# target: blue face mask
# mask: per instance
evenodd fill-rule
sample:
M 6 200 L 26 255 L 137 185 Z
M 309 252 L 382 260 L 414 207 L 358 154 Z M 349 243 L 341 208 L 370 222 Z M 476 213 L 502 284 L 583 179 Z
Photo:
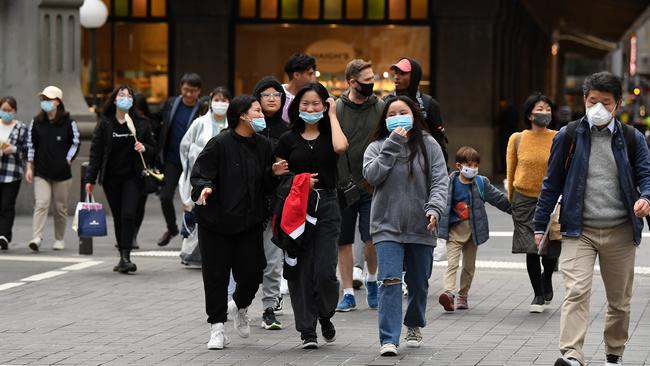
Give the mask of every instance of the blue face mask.
M 15 114 L 11 112 L 0 111 L 0 119 L 6 122 L 10 122 L 11 121 L 15 118 Z
M 253 129 L 256 133 L 258 133 L 262 131 L 267 127 L 266 125 L 265 118 L 263 117 L 259 117 L 257 118 L 253 118 L 251 122 L 251 125 Z
M 116 105 L 118 109 L 122 111 L 126 111 L 130 110 L 133 105 L 133 99 L 129 98 L 120 98 L 116 99 Z
M 412 128 L 413 124 L 413 115 L 397 115 L 390 117 L 386 118 L 386 125 L 389 132 L 393 132 L 396 128 L 401 127 L 408 131 Z
M 301 112 L 300 111 L 299 116 L 304 122 L 309 124 L 312 125 L 318 123 L 323 117 L 323 112 L 316 112 L 312 113 L 306 112 Z
M 44 100 L 40 102 L 40 106 L 42 110 L 46 113 L 52 112 L 55 108 L 53 101 L 49 100 Z

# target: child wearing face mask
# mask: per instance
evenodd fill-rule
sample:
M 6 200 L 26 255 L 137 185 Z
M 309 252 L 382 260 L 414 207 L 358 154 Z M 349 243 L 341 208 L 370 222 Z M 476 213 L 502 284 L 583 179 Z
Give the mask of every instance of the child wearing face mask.
M 478 175 L 480 160 L 480 154 L 472 147 L 464 146 L 456 152 L 456 165 L 457 171 L 451 172 L 447 200 L 447 205 L 439 224 L 439 238 L 447 240 L 448 267 L 444 277 L 444 291 L 439 298 L 439 302 L 446 311 L 468 309 L 468 294 L 474 275 L 476 257 L 478 246 L 489 239 L 489 229 L 488 218 L 485 208 L 485 201 L 505 212 L 511 214 L 511 207 L 506 195 L 491 184 L 486 177 Z M 456 276 L 458 271 L 461 254 L 463 258 L 463 265 L 458 293 L 458 300 L 455 302 L 456 284 Z

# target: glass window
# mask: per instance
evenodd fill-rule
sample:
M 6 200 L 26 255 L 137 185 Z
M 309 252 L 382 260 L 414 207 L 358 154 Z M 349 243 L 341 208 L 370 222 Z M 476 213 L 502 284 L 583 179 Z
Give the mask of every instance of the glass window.
M 262 0 L 261 7 L 260 17 L 262 18 L 269 19 L 275 19 L 277 18 L 277 14 L 278 0 Z
M 134 17 L 146 17 L 147 15 L 147 0 L 131 0 L 132 2 L 132 14 L 130 14 Z
M 303 0 L 303 18 L 306 19 L 319 19 L 320 17 L 320 0 Z
M 390 78 L 389 67 L 406 54 L 420 61 L 424 75 L 420 85 L 423 92 L 428 92 L 430 73 L 430 28 L 426 26 L 405 26 L 385 25 L 353 26 L 339 25 L 333 28 L 328 25 L 272 25 L 237 25 L 236 31 L 235 94 L 252 90 L 257 82 L 266 75 L 273 75 L 285 82 L 289 81 L 283 70 L 286 61 L 290 55 L 296 52 L 304 52 L 315 56 L 320 74 L 319 81 L 324 84 L 333 95 L 339 95 L 348 87 L 344 74 L 346 65 L 351 59 L 360 58 L 372 61 L 376 76 L 375 91 L 378 95 L 386 95 L 394 90 L 394 84 Z
M 384 12 L 386 8 L 386 0 L 368 0 L 368 19 L 373 20 L 383 20 L 385 14 Z
M 256 0 L 239 0 L 239 13 L 240 17 L 245 18 L 254 18 L 256 15 Z
M 129 9 L 128 4 L 129 6 L 128 0 L 114 0 L 114 15 L 120 17 L 127 17 L 129 14 Z
M 287 19 L 298 19 L 299 16 L 298 11 L 298 0 L 282 0 L 282 18 Z
M 346 5 L 346 18 L 349 19 L 361 19 L 364 17 L 363 10 L 363 0 L 347 0 Z
M 325 0 L 324 7 L 324 19 L 341 19 L 342 13 L 342 5 L 341 0 Z
M 112 9 L 111 4 L 111 0 L 103 0 L 103 1 L 107 8 L 109 12 L 109 14 L 113 12 Z
M 406 0 L 389 0 L 389 19 L 394 20 L 406 20 Z
M 428 18 L 428 0 L 411 0 L 411 8 L 410 17 L 413 19 L 424 19 Z
M 166 1 L 164 0 L 151 0 L 151 16 L 158 17 L 165 17 L 166 15 Z

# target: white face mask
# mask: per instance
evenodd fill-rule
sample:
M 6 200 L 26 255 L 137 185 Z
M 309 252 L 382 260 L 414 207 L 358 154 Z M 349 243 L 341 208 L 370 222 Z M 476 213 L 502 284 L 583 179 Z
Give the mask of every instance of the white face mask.
M 463 165 L 460 171 L 460 172 L 464 177 L 468 179 L 472 179 L 478 175 L 478 168 L 471 168 L 467 166 Z
M 229 104 L 230 103 L 218 101 L 213 101 L 211 104 L 212 111 L 215 115 L 219 116 L 223 116 L 226 114 Z
M 613 112 L 608 111 L 600 101 L 598 103 L 590 107 L 586 108 L 586 115 L 588 119 L 593 125 L 601 127 L 607 125 L 611 120 L 613 116 Z

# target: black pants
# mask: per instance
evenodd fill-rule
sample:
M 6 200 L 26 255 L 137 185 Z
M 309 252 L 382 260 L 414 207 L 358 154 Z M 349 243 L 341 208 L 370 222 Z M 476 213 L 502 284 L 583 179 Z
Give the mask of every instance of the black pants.
M 526 256 L 527 269 L 530 281 L 534 291 L 535 296 L 543 296 L 545 291 L 550 290 L 549 286 L 552 286 L 552 275 L 558 260 L 557 258 L 552 258 L 529 253 Z M 542 269 L 540 265 L 540 257 L 544 271 L 542 274 Z
M 179 179 L 182 172 L 182 166 L 169 162 L 165 162 L 163 169 L 164 177 L 165 175 L 164 184 L 160 191 L 159 196 L 163 213 L 167 226 L 167 230 L 174 233 L 178 232 L 178 228 L 176 224 L 176 214 L 174 206 L 174 198 Z
M 134 175 L 128 176 L 108 176 L 104 179 L 103 186 L 104 191 L 111 210 L 114 222 L 116 239 L 120 250 L 132 249 L 132 245 L 135 231 L 136 214 L 143 190 L 141 178 Z
M 291 297 L 291 302 L 294 313 L 296 330 L 301 333 L 302 340 L 316 337 L 316 326 L 319 318 L 330 318 L 334 315 L 339 295 L 339 282 L 336 276 L 336 270 L 338 257 L 338 241 L 341 219 L 339 206 L 335 192 L 329 191 L 320 193 L 320 200 L 316 214 L 317 221 L 315 229 L 310 242 L 303 242 L 302 247 L 298 255 L 297 279 L 288 281 Z
M 144 218 L 145 212 L 146 203 L 149 195 L 143 192 L 140 197 L 140 199 L 136 213 L 134 238 L 138 238 L 137 237 L 138 234 Z
M 4 236 L 8 242 L 12 242 L 12 232 L 15 216 L 15 205 L 17 196 L 19 192 L 21 181 L 20 180 L 8 183 L 0 183 L 0 236 Z
M 199 223 L 198 228 L 198 238 L 202 261 L 202 272 L 204 285 L 207 319 L 210 324 L 227 322 L 227 315 L 228 287 L 231 269 L 237 286 L 233 295 L 233 299 L 239 309 L 248 307 L 252 302 L 263 278 L 263 272 L 266 266 L 266 262 L 263 244 L 263 228 L 261 224 L 237 235 L 224 235 L 213 231 Z

